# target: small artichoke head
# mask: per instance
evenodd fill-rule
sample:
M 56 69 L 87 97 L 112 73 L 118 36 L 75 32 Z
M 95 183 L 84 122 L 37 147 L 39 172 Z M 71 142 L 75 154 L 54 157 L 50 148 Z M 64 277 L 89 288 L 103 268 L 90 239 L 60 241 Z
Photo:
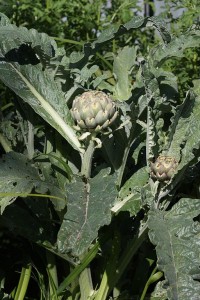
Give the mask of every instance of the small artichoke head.
M 159 181 L 168 181 L 171 179 L 175 172 L 178 166 L 178 163 L 174 157 L 168 156 L 159 156 L 155 161 L 150 163 L 151 171 L 151 177 Z
M 111 125 L 116 118 L 118 114 L 118 112 L 115 104 L 109 96 L 105 93 L 101 91 L 87 91 L 80 95 L 75 98 L 72 104 L 71 113 L 74 120 L 76 124 L 76 129 L 82 131 L 95 131 L 97 132 L 102 131 Z

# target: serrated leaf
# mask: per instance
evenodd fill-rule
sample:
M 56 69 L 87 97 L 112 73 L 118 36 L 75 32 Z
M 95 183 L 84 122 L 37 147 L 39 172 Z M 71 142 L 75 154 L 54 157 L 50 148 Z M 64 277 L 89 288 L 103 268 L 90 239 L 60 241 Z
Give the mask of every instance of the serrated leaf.
M 193 151 L 200 148 L 200 125 L 199 121 L 200 115 L 200 97 L 195 96 L 193 92 L 187 94 L 186 98 L 183 104 L 178 107 L 177 113 L 172 120 L 172 124 L 169 137 L 170 145 L 167 153 L 172 156 L 176 157 L 177 161 L 181 160 L 179 167 L 179 169 L 188 164 L 195 156 Z
M 11 24 L 7 21 L 6 16 L 3 15 L 1 19 L 0 28 L 0 43 L 6 42 L 10 44 L 10 46 L 9 50 L 22 46 L 22 44 L 25 44 L 31 46 L 44 63 L 46 59 L 47 59 L 53 56 L 53 55 L 57 48 L 55 41 L 51 39 L 48 35 L 44 33 L 40 33 L 33 29 L 28 30 L 26 27 L 18 27 L 15 25 Z
M 110 25 L 107 29 L 103 31 L 96 41 L 91 44 L 92 48 L 93 48 L 97 45 L 108 41 L 119 36 L 128 32 L 134 29 L 137 29 L 146 26 L 147 22 L 150 22 L 153 26 L 157 28 L 160 33 L 162 33 L 162 37 L 165 41 L 169 41 L 170 40 L 169 36 L 170 37 L 169 33 L 166 29 L 166 27 L 164 23 L 160 21 L 160 19 L 156 17 L 148 17 L 144 18 L 140 16 L 134 16 L 131 20 L 123 25 Z
M 147 161 L 152 160 L 157 157 L 166 145 L 166 135 L 163 130 L 164 124 L 165 112 L 171 112 L 172 108 L 170 101 L 172 95 L 177 92 L 176 77 L 171 75 L 172 74 L 161 69 L 155 69 L 150 63 L 146 63 L 142 65 L 142 72 L 143 80 L 145 88 L 146 95 L 147 117 L 147 132 L 146 153 Z M 145 108 L 144 102 L 142 107 L 140 104 L 140 110 Z M 140 101 L 145 101 L 145 97 L 143 96 Z M 162 94 L 167 90 L 166 94 Z
M 43 66 L 38 62 L 33 49 L 29 47 L 30 52 L 22 50 L 24 43 L 28 43 L 32 46 L 39 49 L 42 53 L 50 55 L 48 50 L 52 47 L 49 41 L 48 46 L 50 48 L 46 49 L 47 45 L 40 34 L 35 31 L 29 31 L 25 28 L 18 27 L 11 25 L 0 27 L 0 79 L 10 88 L 34 109 L 37 114 L 38 114 L 53 127 L 76 149 L 81 152 L 83 151 L 74 131 L 70 125 L 71 120 L 71 116 L 65 102 L 64 94 L 61 90 L 59 86 L 50 75 L 47 70 L 43 70 Z M 9 38 L 12 31 L 13 38 Z
M 156 250 L 158 259 L 158 266 L 164 273 L 166 280 L 168 299 L 171 300 L 183 300 L 188 299 L 195 300 L 199 299 L 200 291 L 200 283 L 196 279 L 200 277 L 199 260 L 200 256 L 199 252 L 200 234 L 200 225 L 198 221 L 194 221 L 194 218 L 198 216 L 200 211 L 200 199 L 194 199 L 186 198 L 184 199 L 180 199 L 178 203 L 173 206 L 171 210 L 167 212 L 161 211 L 151 211 L 149 214 L 148 224 L 150 231 L 149 235 L 152 242 L 156 246 Z
M 87 65 L 85 65 L 81 70 L 77 69 L 75 69 L 74 68 L 73 73 L 76 73 L 76 83 L 80 83 L 84 86 L 85 83 L 88 83 L 89 80 L 92 76 L 99 68 L 97 65 L 94 65 L 90 67 Z
M 124 27 L 128 30 L 139 28 L 144 24 L 144 20 L 145 20 L 143 17 L 139 16 L 134 16 L 131 20 L 124 24 Z
M 84 54 L 83 52 L 78 59 L 77 55 L 75 55 L 75 60 L 72 62 L 77 63 L 79 58 L 79 62 L 84 60 L 84 58 L 88 57 L 96 51 L 107 42 L 113 40 L 111 39 L 117 38 L 124 34 L 131 32 L 133 30 L 146 26 L 148 22 L 160 32 L 161 36 L 165 42 L 169 42 L 171 37 L 170 36 L 169 32 L 168 32 L 164 23 L 160 21 L 160 19 L 156 17 L 148 17 L 144 18 L 140 16 L 134 16 L 130 21 L 122 25 L 112 24 L 101 33 L 97 39 L 97 40 L 92 43 L 86 43 L 84 46 Z
M 191 160 L 195 157 L 194 150 L 199 149 L 200 145 L 200 121 L 199 123 L 200 115 L 200 97 L 198 96 L 199 97 L 195 97 L 195 102 L 191 117 L 188 121 L 189 121 L 189 125 L 187 133 L 187 139 L 184 147 L 182 151 L 182 163 L 186 164 L 187 163 L 191 162 Z
M 199 47 L 200 43 L 200 33 L 199 29 L 194 31 L 190 31 L 172 39 L 171 42 L 165 45 L 161 45 L 157 46 L 151 50 L 150 57 L 152 58 L 154 65 L 158 67 L 162 65 L 167 59 L 175 57 L 179 57 L 180 58 L 185 56 L 184 52 L 187 48 L 198 47 Z
M 116 99 L 125 101 L 129 99 L 131 95 L 131 87 L 132 87 L 130 75 L 132 69 L 136 61 L 137 47 L 130 47 L 126 46 L 119 51 L 117 56 L 114 56 L 113 69 L 114 76 L 116 80 L 115 91 L 115 95 Z
M 103 150 L 114 169 L 119 173 L 123 173 L 127 158 L 129 152 L 131 147 L 130 145 L 136 137 L 140 135 L 140 128 L 137 130 L 135 130 L 136 123 L 138 112 L 138 110 L 133 103 L 131 106 L 124 101 L 116 103 L 119 109 L 120 107 L 121 113 L 120 118 L 120 122 L 118 126 L 121 126 L 121 128 L 113 132 L 113 134 L 105 137 L 103 143 Z M 119 180 L 119 185 L 121 185 L 121 180 Z
M 147 162 L 155 157 L 157 157 L 157 153 L 156 148 L 157 148 L 156 137 L 156 129 L 154 117 L 153 111 L 151 107 L 148 107 L 147 118 L 147 131 L 146 148 L 146 152 Z
M 172 124 L 169 131 L 169 141 L 168 146 L 165 151 L 166 155 L 174 156 L 179 162 L 178 168 L 174 177 L 172 181 L 163 188 L 160 194 L 159 199 L 165 196 L 176 187 L 181 180 L 184 174 L 188 167 L 193 165 L 198 162 L 198 156 L 195 155 L 195 150 L 200 150 L 200 125 L 199 121 L 200 115 L 200 96 L 195 95 L 192 91 L 187 93 L 185 101 L 177 108 L 177 112 L 171 120 Z M 198 94 L 198 89 L 194 91 Z
M 152 69 L 152 70 L 159 84 L 160 95 L 163 99 L 164 97 L 163 105 L 164 105 L 168 104 L 169 100 L 174 100 L 175 96 L 179 95 L 178 94 L 178 89 L 177 78 L 173 73 L 169 72 L 166 71 L 161 68 Z
M 157 77 L 161 76 L 162 73 L 157 71 L 149 62 L 146 62 L 141 65 L 142 71 L 142 76 L 145 88 L 146 88 L 146 92 L 148 100 L 149 102 L 153 97 L 157 96 L 160 96 L 159 84 L 158 83 Z
M 88 180 L 88 182 L 84 182 L 78 175 L 75 182 L 67 186 L 67 196 L 68 200 L 67 213 L 66 213 L 58 235 L 58 246 L 60 251 L 65 253 L 70 252 L 75 256 L 79 256 L 85 252 L 96 237 L 97 239 L 98 231 L 101 227 L 110 223 L 111 219 L 111 207 L 117 195 L 115 184 L 116 179 L 114 175 L 109 175 L 109 170 L 107 169 L 101 171 L 98 175 L 93 178 Z
M 154 27 L 157 29 L 161 36 L 164 42 L 169 43 L 171 40 L 171 36 L 168 30 L 168 27 L 167 27 L 165 22 L 164 22 L 162 17 L 160 16 L 154 16 L 149 18 L 149 22 L 152 22 Z
M 46 182 L 41 180 L 41 179 L 36 168 L 32 166 L 31 162 L 29 162 L 25 155 L 13 152 L 4 155 L 0 162 L 0 202 L 1 212 L 2 214 L 7 205 L 13 202 L 18 196 L 25 197 L 32 192 L 33 188 L 37 193 L 44 193 L 48 195 L 49 190 L 52 195 L 60 199 L 54 199 L 52 200 L 57 210 L 62 210 L 65 206 L 65 198 L 60 189 L 55 185 L 55 181 Z
M 96 45 L 104 43 L 114 38 L 116 33 L 117 33 L 120 27 L 120 26 L 116 24 L 112 24 L 102 32 L 99 36 L 97 40 L 93 42 L 91 46 L 94 48 Z
M 119 200 L 112 209 L 113 212 L 117 213 L 120 211 L 126 211 L 130 212 L 130 214 L 134 216 L 135 215 L 139 212 L 142 206 L 141 195 L 141 188 L 146 185 L 147 182 L 149 177 L 146 167 L 140 169 L 131 176 L 126 182 L 119 192 Z
M 188 93 L 187 93 L 186 97 L 181 105 L 177 107 L 176 112 L 172 119 L 171 120 L 171 124 L 168 137 L 167 153 L 172 156 L 174 156 L 177 160 L 178 161 L 180 160 L 181 152 L 181 146 L 183 146 L 187 139 L 189 134 L 189 130 L 193 118 L 192 113 L 195 103 L 195 99 L 194 94 Z

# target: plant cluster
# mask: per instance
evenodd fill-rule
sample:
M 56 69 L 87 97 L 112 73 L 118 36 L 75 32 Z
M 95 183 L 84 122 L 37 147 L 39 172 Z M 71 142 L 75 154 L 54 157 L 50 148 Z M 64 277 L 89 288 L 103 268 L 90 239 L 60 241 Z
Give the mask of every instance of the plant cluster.
M 176 76 L 166 66 L 167 61 L 176 57 L 185 58 L 185 50 L 200 47 L 200 33 L 198 26 L 176 36 L 172 36 L 160 18 L 135 16 L 122 25 L 111 25 L 92 42 L 84 44 L 83 50 L 69 54 L 45 33 L 12 24 L 4 14 L 0 14 L 0 80 L 16 94 L 14 101 L 1 106 L 0 141 L 3 154 L 0 160 L 0 200 L 2 239 L 2 254 L 15 242 L 19 253 L 12 263 L 12 268 L 9 272 L 2 268 L 0 296 L 4 299 L 77 299 L 86 300 L 120 299 L 183 300 L 187 299 L 196 300 L 200 296 L 199 269 L 199 218 L 200 206 L 199 183 L 200 126 L 199 122 L 200 108 L 200 97 L 199 80 L 194 81 L 182 99 Z M 159 32 L 160 41 L 144 55 L 138 43 L 123 46 L 113 53 L 104 52 L 103 65 L 95 59 L 98 51 L 115 40 L 138 31 L 142 32 L 148 26 Z M 20 270 L 20 278 L 9 280 L 11 272 Z M 40 288 L 33 295 L 30 288 L 37 283 Z M 3 266 L 10 261 L 10 257 L 7 253 Z

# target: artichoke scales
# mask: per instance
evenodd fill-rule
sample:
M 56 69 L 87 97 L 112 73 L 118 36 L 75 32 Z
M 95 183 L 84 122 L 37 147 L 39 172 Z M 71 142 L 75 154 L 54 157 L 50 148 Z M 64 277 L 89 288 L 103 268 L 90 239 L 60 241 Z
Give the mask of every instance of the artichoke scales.
M 154 164 L 153 162 L 150 163 L 151 171 L 151 177 L 159 181 L 167 181 L 171 179 L 175 172 L 178 166 L 178 163 L 174 157 L 168 156 L 160 156 L 155 160 Z
M 87 91 L 80 95 L 75 98 L 72 104 L 71 113 L 74 120 L 76 124 L 76 129 L 84 131 L 95 131 L 97 132 L 102 131 L 111 125 L 116 118 L 118 113 L 117 109 L 115 104 L 109 96 L 103 92 L 99 91 Z

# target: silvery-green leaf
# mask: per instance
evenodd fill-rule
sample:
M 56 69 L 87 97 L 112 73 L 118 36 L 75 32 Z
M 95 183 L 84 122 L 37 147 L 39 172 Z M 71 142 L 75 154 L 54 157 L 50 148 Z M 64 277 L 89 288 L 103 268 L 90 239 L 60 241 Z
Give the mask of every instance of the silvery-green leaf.
M 114 175 L 109 175 L 109 170 L 107 169 L 102 171 L 93 178 L 89 179 L 88 182 L 77 176 L 75 182 L 67 186 L 67 195 L 68 203 L 67 210 L 58 235 L 58 244 L 59 250 L 63 253 L 70 253 L 75 256 L 79 256 L 85 252 L 98 235 L 98 231 L 101 227 L 110 223 L 111 219 L 111 208 L 117 195 L 117 191 L 115 185 L 115 181 L 116 179 Z
M 1 214 L 7 206 L 11 203 L 18 197 L 27 197 L 27 195 L 31 193 L 46 194 L 47 198 L 49 197 L 52 201 L 55 206 L 56 210 L 60 210 L 64 208 L 66 204 L 65 197 L 53 178 L 54 177 L 50 178 L 46 181 L 42 180 L 37 169 L 30 162 L 25 155 L 13 152 L 9 152 L 0 159 L 0 200 Z M 51 198 L 49 194 L 56 197 Z
M 199 30 L 191 31 L 191 30 L 179 36 L 174 38 L 167 44 L 163 45 L 163 44 L 153 48 L 151 51 L 150 56 L 153 61 L 154 65 L 158 67 L 162 65 L 167 59 L 174 57 L 184 57 L 184 50 L 188 48 L 197 47 L 199 47 L 200 43 L 200 32 Z
M 41 61 L 44 53 L 46 59 L 52 57 L 52 44 L 50 38 L 44 34 L 40 34 L 35 30 L 29 30 L 23 27 L 18 27 L 9 24 L 6 26 L 0 26 L 0 79 L 11 89 L 34 109 L 37 114 L 38 114 L 53 127 L 76 149 L 80 152 L 84 152 L 83 151 L 76 135 L 70 124 L 72 124 L 71 116 L 65 102 L 64 94 L 61 89 L 59 84 L 57 84 L 47 70 L 43 70 L 43 65 L 35 54 L 39 54 Z
M 121 49 L 118 53 L 118 55 L 114 56 L 113 69 L 113 73 L 116 80 L 115 91 L 115 98 L 121 101 L 124 101 L 129 99 L 131 95 L 132 84 L 131 82 L 132 78 L 130 78 L 130 74 L 133 67 L 136 62 L 137 47 L 129 47 L 127 46 Z
M 163 271 L 166 279 L 166 286 L 168 298 L 170 300 L 180 300 L 191 299 L 195 300 L 199 298 L 200 292 L 200 284 L 198 279 L 200 275 L 199 263 L 200 227 L 199 222 L 194 220 L 195 218 L 199 216 L 200 207 L 200 203 L 199 199 L 183 198 L 178 201 L 178 203 L 173 206 L 172 209 L 166 212 L 157 210 L 149 212 L 148 228 L 149 226 L 150 231 L 149 235 L 152 242 L 156 247 L 156 251 L 158 259 L 158 268 Z
M 131 215 L 135 215 L 139 212 L 142 207 L 141 187 L 145 186 L 148 181 L 149 175 L 146 167 L 140 169 L 136 172 L 129 178 L 121 189 L 119 193 L 118 201 L 116 203 L 112 209 L 113 212 L 117 213 L 120 211 L 129 211 Z

